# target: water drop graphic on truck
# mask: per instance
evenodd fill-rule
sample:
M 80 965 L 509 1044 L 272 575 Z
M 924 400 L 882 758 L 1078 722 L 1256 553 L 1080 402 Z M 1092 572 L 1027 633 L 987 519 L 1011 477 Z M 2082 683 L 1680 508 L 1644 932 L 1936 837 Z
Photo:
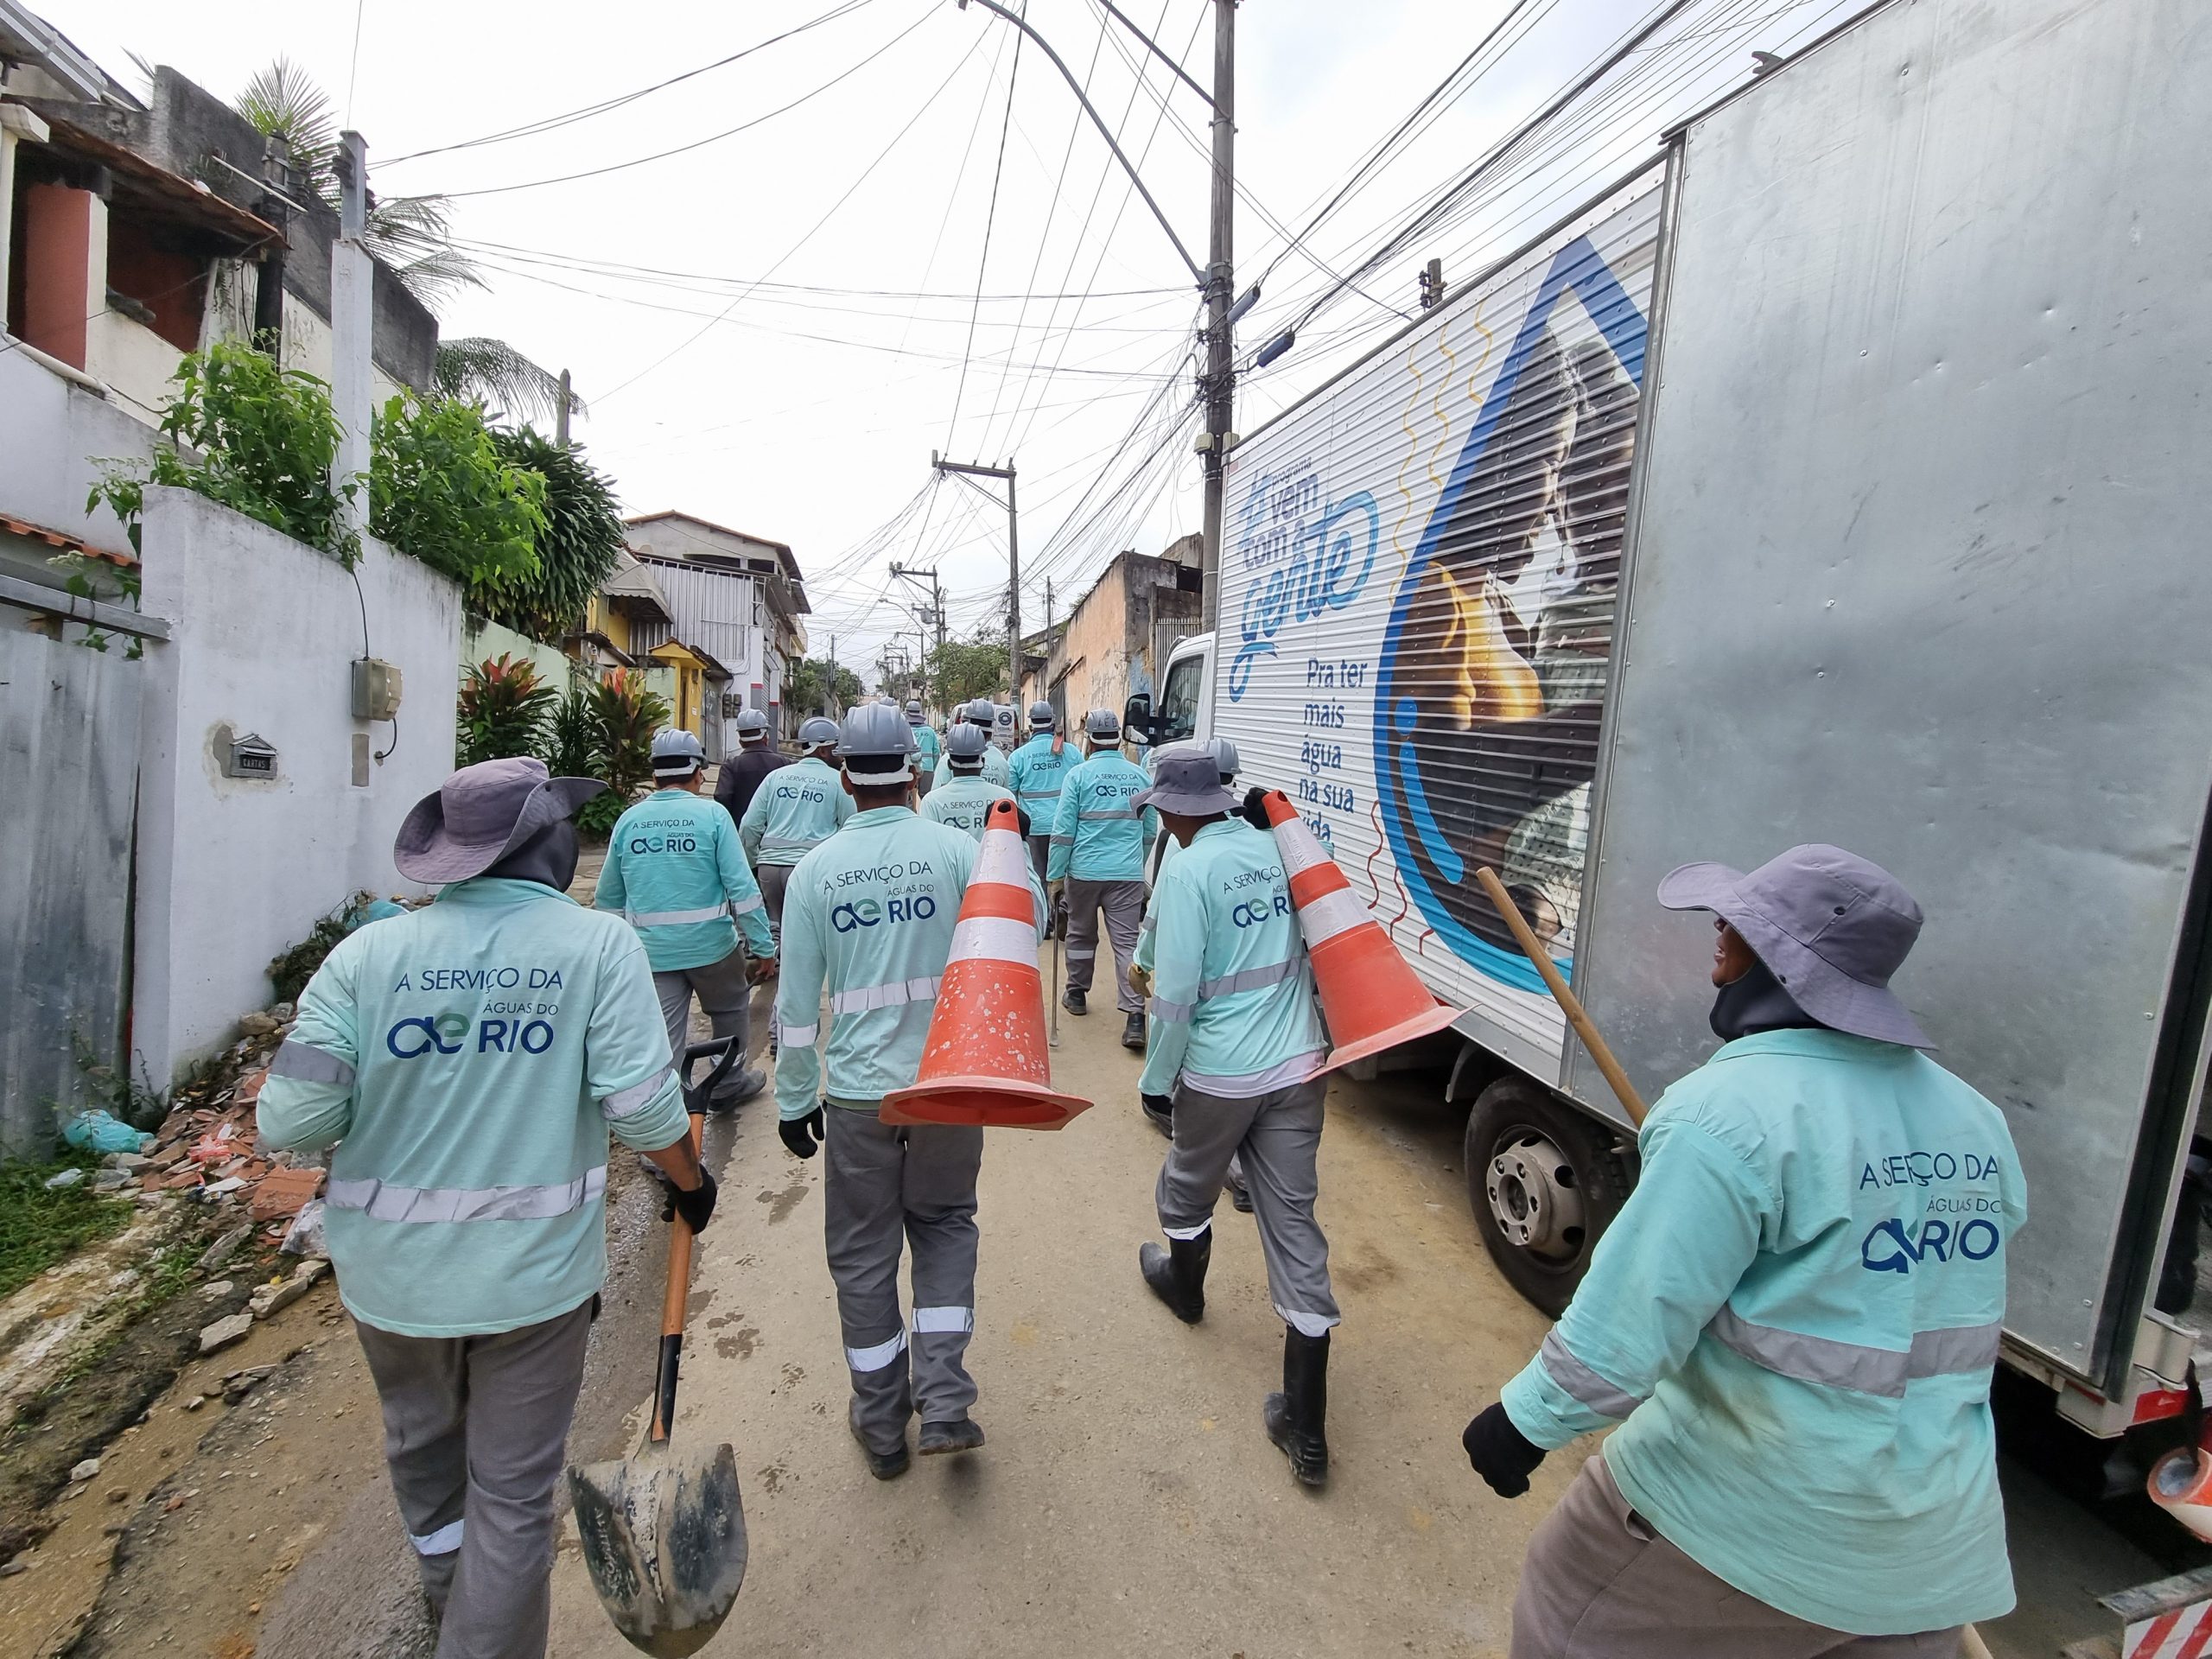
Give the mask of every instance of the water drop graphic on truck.
M 1586 235 L 1559 250 L 1522 313 L 1397 586 L 1380 655 L 1373 709 L 1376 779 L 1383 829 L 1406 893 L 1452 951 L 1494 980 L 1535 992 L 1542 983 L 1472 878 L 1484 864 L 1497 868 L 1539 935 L 1561 963 L 1571 962 L 1581 893 L 1647 327 L 1645 313 Z

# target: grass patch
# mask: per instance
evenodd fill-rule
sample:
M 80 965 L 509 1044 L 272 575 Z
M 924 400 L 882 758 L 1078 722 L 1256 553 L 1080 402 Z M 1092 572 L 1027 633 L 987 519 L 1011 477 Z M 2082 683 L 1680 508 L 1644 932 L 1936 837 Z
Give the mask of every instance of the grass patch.
M 131 1203 L 95 1192 L 92 1184 L 99 1160 L 89 1153 L 70 1152 L 51 1165 L 11 1162 L 0 1166 L 0 1297 L 4 1297 L 84 1246 L 122 1231 L 133 1214 Z M 82 1184 L 50 1190 L 43 1183 L 61 1168 L 81 1167 L 87 1173 Z

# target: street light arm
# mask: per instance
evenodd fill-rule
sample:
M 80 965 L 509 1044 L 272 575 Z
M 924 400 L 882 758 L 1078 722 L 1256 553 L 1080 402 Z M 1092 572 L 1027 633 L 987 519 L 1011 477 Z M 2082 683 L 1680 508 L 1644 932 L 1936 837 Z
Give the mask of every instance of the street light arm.
M 1205 270 L 1195 262 L 1137 172 L 1063 60 L 1027 21 L 995 0 L 974 0 L 976 3 L 1014 24 L 1044 52 L 1059 72 L 1185 263 L 1195 282 L 1203 288 L 1206 280 Z M 964 10 L 970 0 L 957 0 L 957 4 Z
M 1185 71 L 1179 63 L 1139 29 L 1137 25 L 1109 0 L 1098 0 L 1104 10 L 1139 40 L 1211 109 L 1219 113 L 1218 108 L 1211 94 Z

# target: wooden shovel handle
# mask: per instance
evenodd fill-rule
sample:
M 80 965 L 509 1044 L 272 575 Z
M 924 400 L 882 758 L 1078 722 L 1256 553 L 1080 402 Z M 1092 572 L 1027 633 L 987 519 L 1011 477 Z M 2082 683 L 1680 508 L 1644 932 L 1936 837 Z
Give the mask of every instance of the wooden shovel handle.
M 1477 869 L 1475 877 L 1544 981 L 1622 1105 L 1633 1126 L 1641 1127 L 1649 1110 L 1577 998 L 1539 941 L 1495 872 L 1486 866 Z
M 671 1224 L 666 1286 L 664 1289 L 653 1421 L 648 1440 L 654 1444 L 666 1443 L 672 1423 L 689 1291 L 695 1234 L 679 1214 Z M 695 1114 L 690 1117 L 690 1141 L 696 1158 L 699 1155 L 702 1119 Z

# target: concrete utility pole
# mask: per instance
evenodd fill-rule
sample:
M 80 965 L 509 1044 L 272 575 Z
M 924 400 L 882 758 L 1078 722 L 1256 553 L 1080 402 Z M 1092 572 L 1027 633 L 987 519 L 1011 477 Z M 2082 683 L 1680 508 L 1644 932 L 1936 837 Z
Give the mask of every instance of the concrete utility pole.
M 1208 631 L 1217 626 L 1224 523 L 1226 451 L 1233 441 L 1234 385 L 1230 312 L 1233 274 L 1235 0 L 1215 0 L 1215 44 L 1212 101 L 1212 170 L 1207 291 L 1209 316 L 1206 385 L 1206 431 L 1201 454 L 1204 479 L 1202 561 L 1202 623 Z
M 1020 632 L 1020 579 L 1015 471 L 1011 457 L 1004 467 L 950 462 L 932 452 L 932 467 L 938 472 L 968 478 L 984 477 L 1001 479 L 1008 485 L 1005 506 L 1008 518 L 1009 597 L 1008 601 L 1010 695 L 1018 696 L 1021 676 L 1022 653 Z M 996 505 L 998 500 L 980 485 L 971 485 Z
M 348 480 L 363 480 L 345 514 L 352 529 L 365 530 L 369 505 L 365 477 L 370 467 L 370 439 L 373 397 L 372 371 L 374 264 L 365 245 L 367 213 L 365 143 L 359 134 L 350 130 L 341 133 L 336 164 L 341 188 L 340 235 L 333 242 L 331 281 L 332 404 L 342 431 L 333 467 L 332 487 L 341 492 Z
M 938 570 L 934 567 L 924 569 L 905 565 L 894 561 L 888 567 L 893 576 L 918 584 L 926 577 L 931 605 L 918 613 L 918 620 L 925 627 L 934 626 L 938 659 L 941 663 L 945 642 L 946 616 Z M 925 699 L 929 696 L 926 670 L 930 652 L 928 638 L 921 636 L 925 669 L 921 677 L 921 690 L 916 694 Z
M 557 445 L 564 449 L 569 447 L 570 406 L 573 400 L 571 374 L 565 367 L 560 373 L 558 384 L 559 403 L 556 418 Z

